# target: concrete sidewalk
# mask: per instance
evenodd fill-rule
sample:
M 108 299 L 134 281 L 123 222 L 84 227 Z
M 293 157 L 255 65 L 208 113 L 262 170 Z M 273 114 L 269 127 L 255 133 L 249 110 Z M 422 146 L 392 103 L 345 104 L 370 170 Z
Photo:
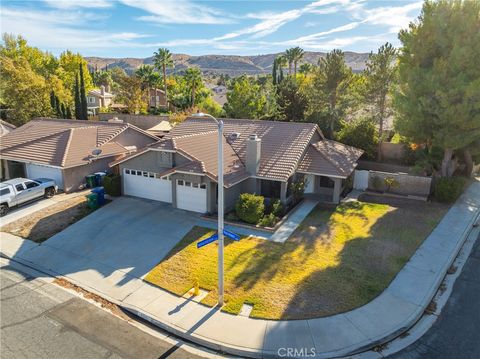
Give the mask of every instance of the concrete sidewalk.
M 102 263 L 101 271 L 90 270 L 87 264 L 79 271 L 74 271 L 74 262 L 85 260 L 77 257 L 75 253 L 66 252 L 48 245 L 48 241 L 40 246 L 13 236 L 5 236 L 2 232 L 1 252 L 5 256 L 55 276 L 60 276 L 123 307 L 128 310 L 177 335 L 210 348 L 236 355 L 256 357 L 277 357 L 286 347 L 304 351 L 304 356 L 314 352 L 318 358 L 344 356 L 370 348 L 398 336 L 418 320 L 433 297 L 447 271 L 462 245 L 480 210 L 480 182 L 476 181 L 451 208 L 442 220 L 384 292 L 368 304 L 348 312 L 329 317 L 306 320 L 282 321 L 262 320 L 227 314 L 217 309 L 204 306 L 191 299 L 179 297 L 151 285 L 128 273 L 129 269 L 113 269 Z

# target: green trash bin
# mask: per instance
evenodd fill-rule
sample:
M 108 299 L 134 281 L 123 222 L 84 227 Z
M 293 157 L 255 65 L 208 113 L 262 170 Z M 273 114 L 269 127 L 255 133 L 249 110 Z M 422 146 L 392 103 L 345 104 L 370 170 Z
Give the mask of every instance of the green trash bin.
M 94 188 L 96 187 L 95 183 L 96 179 L 96 176 L 94 175 L 88 175 L 87 177 L 86 175 L 86 180 L 87 188 Z
M 96 193 L 91 193 L 87 195 L 86 194 L 87 202 L 87 207 L 91 209 L 96 209 L 99 207 L 98 200 L 98 194 Z

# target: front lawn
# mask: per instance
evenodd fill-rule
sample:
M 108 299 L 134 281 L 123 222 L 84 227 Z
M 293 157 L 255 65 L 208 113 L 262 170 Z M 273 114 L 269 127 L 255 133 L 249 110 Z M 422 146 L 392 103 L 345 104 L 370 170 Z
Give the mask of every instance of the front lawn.
M 65 199 L 53 205 L 22 218 L 0 228 L 1 232 L 6 232 L 40 243 L 66 228 L 92 212 L 93 210 L 88 208 L 85 196 L 81 195 Z
M 281 244 L 255 238 L 244 238 L 239 242 L 225 241 L 225 311 L 237 314 L 244 303 L 253 304 L 252 317 L 275 319 L 295 319 L 325 316 L 350 310 L 366 303 L 382 292 L 446 212 L 447 206 L 434 203 L 396 201 L 394 205 L 362 202 L 352 202 L 333 207 L 317 206 L 303 222 L 286 243 Z M 217 266 L 217 244 L 211 244 L 200 249 L 196 248 L 196 241 L 213 233 L 210 229 L 194 227 L 147 276 L 145 280 L 181 296 L 198 282 L 201 287 L 210 291 L 202 303 L 212 306 L 216 304 Z M 377 198 L 368 198 L 373 202 Z

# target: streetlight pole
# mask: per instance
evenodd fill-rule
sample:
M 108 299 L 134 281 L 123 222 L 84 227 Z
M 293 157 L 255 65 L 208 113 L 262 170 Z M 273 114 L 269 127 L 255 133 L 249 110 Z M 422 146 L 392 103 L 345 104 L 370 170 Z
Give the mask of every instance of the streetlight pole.
M 192 116 L 204 117 L 208 117 L 214 120 L 218 127 L 218 211 L 217 209 L 218 215 L 218 306 L 224 306 L 224 176 L 223 153 L 223 130 L 224 124 L 222 120 L 218 120 L 212 115 L 201 113 L 196 113 Z

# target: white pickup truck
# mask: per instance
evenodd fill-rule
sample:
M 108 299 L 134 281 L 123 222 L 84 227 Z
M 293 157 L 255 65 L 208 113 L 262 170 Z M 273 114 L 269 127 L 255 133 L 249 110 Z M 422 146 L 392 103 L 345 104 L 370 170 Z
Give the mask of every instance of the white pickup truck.
M 22 178 L 8 180 L 0 183 L 0 216 L 4 216 L 9 212 L 10 208 L 42 197 L 49 198 L 55 195 L 58 189 L 58 187 L 53 179 L 42 178 L 33 180 Z

